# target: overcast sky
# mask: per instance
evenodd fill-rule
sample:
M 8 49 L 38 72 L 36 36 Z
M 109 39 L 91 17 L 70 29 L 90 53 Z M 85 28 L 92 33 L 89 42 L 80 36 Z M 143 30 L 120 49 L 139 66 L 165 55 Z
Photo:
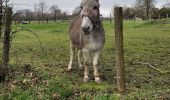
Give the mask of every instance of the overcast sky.
M 118 5 L 125 6 L 123 5 L 129 6 L 133 6 L 136 0 L 100 0 L 100 4 L 101 6 L 100 11 L 101 9 L 101 14 L 104 16 L 109 16 L 111 12 L 111 10 L 113 7 L 113 5 Z M 58 7 L 64 11 L 68 11 L 66 12 L 71 13 L 73 9 L 79 5 L 81 1 L 82 0 L 44 0 L 47 4 L 49 8 L 50 6 L 56 4 L 54 5 L 58 5 Z M 14 8 L 14 10 L 25 9 L 29 9 L 33 10 L 34 8 L 32 7 L 20 5 L 20 4 L 26 4 L 32 6 L 35 4 L 33 3 L 37 3 L 41 1 L 39 0 L 10 0 L 10 3 L 15 4 L 19 4 L 19 5 L 15 5 Z M 156 0 L 156 5 L 157 7 L 161 7 L 164 3 L 168 1 L 170 2 L 170 0 Z

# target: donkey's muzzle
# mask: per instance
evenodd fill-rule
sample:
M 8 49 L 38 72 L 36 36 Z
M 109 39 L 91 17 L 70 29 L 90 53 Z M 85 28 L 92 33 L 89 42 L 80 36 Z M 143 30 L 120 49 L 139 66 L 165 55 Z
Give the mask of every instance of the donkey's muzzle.
M 81 27 L 85 35 L 89 35 L 90 33 L 90 29 L 89 31 L 90 27 L 88 26 L 86 27 Z
M 84 35 L 89 35 L 92 31 L 93 30 L 93 26 L 91 20 L 90 21 L 89 17 L 84 16 L 82 20 L 81 27 L 81 28 L 84 33 Z

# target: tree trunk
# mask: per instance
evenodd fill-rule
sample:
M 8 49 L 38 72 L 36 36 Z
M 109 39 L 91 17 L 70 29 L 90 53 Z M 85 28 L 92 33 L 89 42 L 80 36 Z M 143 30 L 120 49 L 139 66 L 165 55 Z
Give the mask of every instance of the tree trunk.
M 56 24 L 56 19 L 57 21 L 56 16 L 56 12 L 54 15 L 54 20 Z
M 49 22 L 48 18 L 46 20 L 48 25 L 48 20 Z
M 168 12 L 167 14 L 167 18 L 169 18 Z
M 146 3 L 146 19 L 149 20 L 149 1 L 147 0 Z

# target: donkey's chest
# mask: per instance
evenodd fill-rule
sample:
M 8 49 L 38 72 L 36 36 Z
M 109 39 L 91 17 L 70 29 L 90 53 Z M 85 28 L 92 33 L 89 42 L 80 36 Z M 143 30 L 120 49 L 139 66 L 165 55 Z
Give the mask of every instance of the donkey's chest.
M 91 51 L 96 50 L 97 50 L 101 49 L 103 45 L 101 41 L 99 40 L 101 39 L 95 38 L 90 37 L 85 43 L 85 45 L 83 49 L 87 49 Z

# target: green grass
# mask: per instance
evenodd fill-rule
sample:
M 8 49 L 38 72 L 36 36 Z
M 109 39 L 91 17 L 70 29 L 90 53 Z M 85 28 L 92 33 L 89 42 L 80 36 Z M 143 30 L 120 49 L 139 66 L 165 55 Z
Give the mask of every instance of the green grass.
M 4 99 L 25 100 L 26 97 L 28 100 L 35 99 L 35 100 L 42 99 L 74 99 L 83 100 L 81 99 L 90 100 L 92 99 L 97 100 L 118 100 L 121 98 L 127 100 L 131 100 L 142 99 L 146 98 L 149 100 L 154 100 L 160 95 L 170 92 L 170 80 L 169 73 L 162 74 L 146 66 L 138 64 L 132 64 L 136 62 L 141 62 L 148 63 L 163 71 L 170 71 L 170 30 L 170 26 L 169 19 L 165 19 L 167 23 L 164 23 L 160 20 L 155 22 L 151 21 L 150 22 L 142 21 L 124 21 L 124 42 L 125 56 L 126 76 L 126 80 L 127 92 L 123 95 L 119 95 L 116 89 L 116 72 L 115 63 L 114 30 L 114 25 L 106 21 L 104 22 L 104 26 L 106 33 L 106 42 L 100 60 L 100 73 L 103 80 L 101 84 L 95 84 L 93 80 L 88 83 L 83 83 L 83 71 L 78 71 L 78 65 L 75 58 L 73 72 L 66 72 L 67 65 L 69 61 L 69 41 L 68 32 L 69 22 L 62 22 L 45 24 L 41 24 L 33 23 L 29 25 L 23 25 L 24 28 L 31 30 L 37 34 L 38 38 L 30 32 L 25 31 L 21 31 L 16 33 L 11 46 L 10 57 L 10 62 L 11 74 L 5 83 L 0 83 L 0 99 Z M 25 73 L 26 68 L 25 67 L 28 63 L 31 67 L 30 73 Z M 22 25 L 13 25 L 13 31 L 20 29 Z M 92 68 L 90 76 L 93 79 L 93 70 Z

